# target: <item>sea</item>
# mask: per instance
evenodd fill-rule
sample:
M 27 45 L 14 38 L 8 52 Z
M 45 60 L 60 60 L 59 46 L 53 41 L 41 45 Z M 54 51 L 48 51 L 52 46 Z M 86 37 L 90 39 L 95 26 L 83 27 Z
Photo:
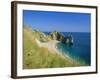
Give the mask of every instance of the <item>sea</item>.
M 67 44 L 61 43 L 57 43 L 57 48 L 59 51 L 60 53 L 61 51 L 61 54 L 69 56 L 71 58 L 75 61 L 81 64 L 90 66 L 91 64 L 91 33 L 87 32 L 71 32 L 70 34 L 72 35 L 74 43 L 73 41 L 73 45 L 69 46 Z M 69 33 L 70 32 L 59 32 L 65 36 L 67 36 Z M 46 36 L 47 35 L 51 32 L 45 32 Z

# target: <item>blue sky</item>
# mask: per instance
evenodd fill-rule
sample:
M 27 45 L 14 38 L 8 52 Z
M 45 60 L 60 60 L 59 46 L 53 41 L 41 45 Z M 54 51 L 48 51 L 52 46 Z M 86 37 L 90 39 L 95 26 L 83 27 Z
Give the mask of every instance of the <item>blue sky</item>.
M 27 10 L 23 10 L 23 24 L 30 27 L 34 29 L 38 29 L 38 30 L 46 32 L 55 31 L 55 30 L 61 32 L 90 32 L 90 28 L 91 24 L 90 26 L 91 15 L 88 13 L 76 13 L 72 12 L 74 13 L 68 12 L 59 12 L 43 11 L 39 11 Z

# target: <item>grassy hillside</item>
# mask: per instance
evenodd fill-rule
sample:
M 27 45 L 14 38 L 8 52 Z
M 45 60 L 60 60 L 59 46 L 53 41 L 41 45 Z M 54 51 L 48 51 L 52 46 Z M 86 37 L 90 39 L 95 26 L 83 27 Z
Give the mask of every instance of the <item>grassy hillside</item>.
M 42 68 L 46 68 L 61 67 L 76 66 L 80 66 L 80 65 L 69 59 L 63 57 L 57 53 L 55 53 L 46 49 L 47 48 L 40 48 L 37 44 L 35 40 L 35 38 L 39 38 L 40 34 L 37 33 L 29 29 L 24 27 L 23 34 L 24 34 L 23 36 L 24 40 L 23 45 L 24 47 L 23 52 L 24 50 L 23 55 L 23 68 L 26 69 Z M 44 39 L 47 40 L 49 39 Z

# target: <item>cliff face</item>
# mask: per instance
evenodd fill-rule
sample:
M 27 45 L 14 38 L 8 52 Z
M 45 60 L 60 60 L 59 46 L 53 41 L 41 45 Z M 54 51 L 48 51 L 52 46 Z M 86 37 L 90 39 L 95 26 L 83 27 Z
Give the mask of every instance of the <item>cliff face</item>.
M 43 32 L 36 30 L 32 30 L 33 36 L 34 37 L 41 41 L 42 42 L 46 42 L 52 39 L 50 39 L 50 38 L 46 36 Z
M 60 33 L 56 31 L 53 32 L 52 32 L 48 35 L 51 39 L 55 40 L 62 41 L 64 40 L 64 36 Z
M 41 41 L 42 42 L 47 42 L 51 40 L 56 40 L 61 42 L 65 44 L 71 44 L 72 46 L 73 42 L 73 38 L 72 35 L 69 35 L 65 36 L 59 32 L 55 31 L 52 32 L 47 35 L 44 33 L 40 31 L 34 29 L 30 30 L 32 31 L 33 37 Z
M 48 35 L 51 39 L 61 41 L 63 43 L 65 43 L 71 45 L 73 44 L 73 38 L 71 34 L 69 34 L 69 35 L 64 37 L 64 35 L 63 35 L 59 32 L 55 31 L 53 32 L 52 32 Z

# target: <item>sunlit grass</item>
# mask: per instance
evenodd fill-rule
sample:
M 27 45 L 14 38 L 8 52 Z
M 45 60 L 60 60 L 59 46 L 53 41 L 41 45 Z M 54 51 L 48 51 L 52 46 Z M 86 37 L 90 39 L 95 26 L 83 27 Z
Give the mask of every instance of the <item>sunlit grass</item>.
M 24 34 L 23 40 L 24 38 L 23 43 L 24 48 L 23 49 L 24 53 L 23 51 L 23 68 L 26 69 L 42 68 L 52 68 L 57 67 L 55 68 L 60 67 L 65 67 L 76 66 L 80 66 L 80 64 L 76 63 L 73 61 L 72 61 L 69 59 L 63 57 L 57 53 L 55 53 L 46 49 L 47 48 L 40 48 L 37 44 L 34 39 L 32 41 L 29 37 L 29 35 L 27 35 L 27 33 L 25 31 L 23 32 Z M 33 33 L 32 35 L 30 35 L 32 38 Z

